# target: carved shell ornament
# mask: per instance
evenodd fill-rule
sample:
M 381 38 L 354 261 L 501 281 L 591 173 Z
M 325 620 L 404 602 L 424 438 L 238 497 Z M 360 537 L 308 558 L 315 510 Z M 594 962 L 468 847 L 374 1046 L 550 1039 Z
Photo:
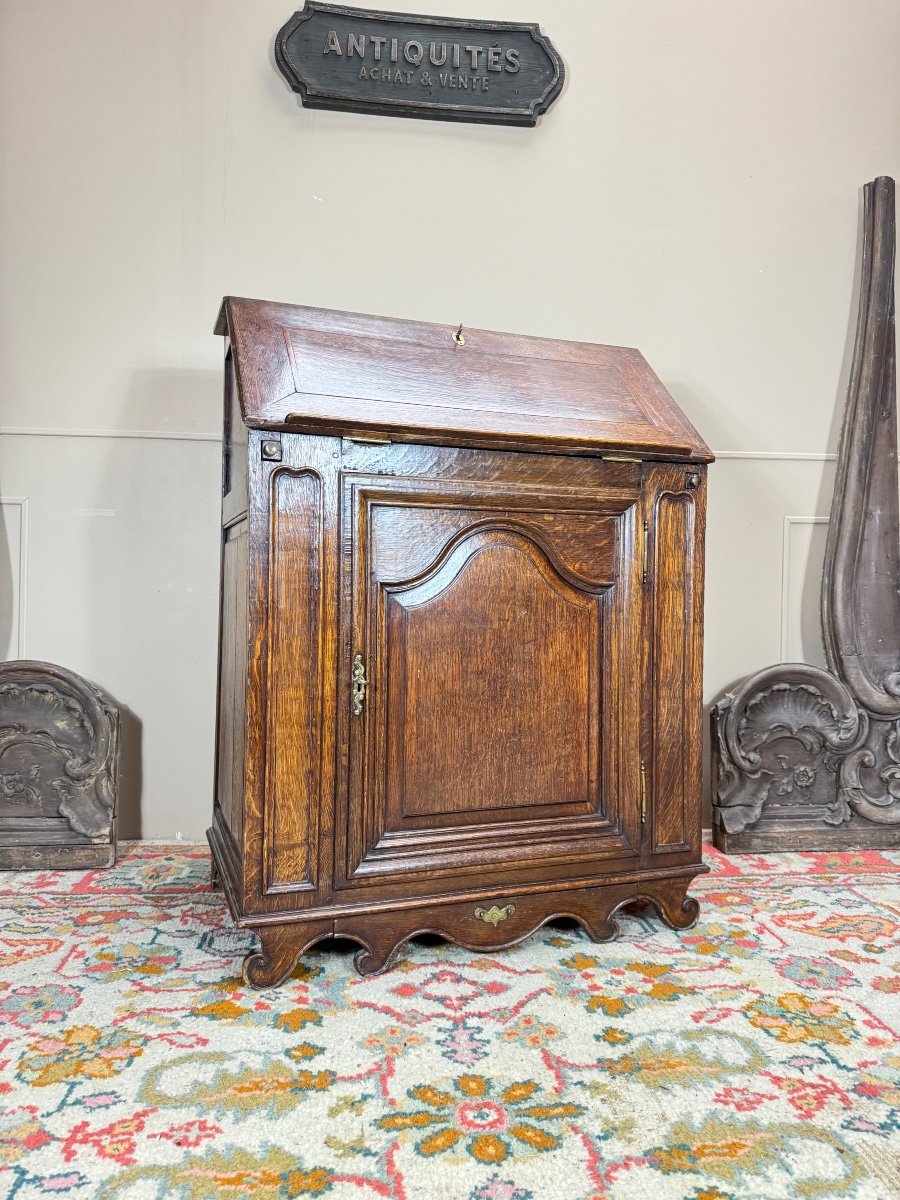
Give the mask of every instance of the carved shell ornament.
M 755 692 L 745 704 L 738 724 L 737 739 L 742 755 L 747 762 L 759 761 L 758 750 L 762 745 L 785 736 L 795 737 L 810 753 L 825 746 L 835 750 L 846 749 L 865 734 L 868 724 L 865 715 L 855 708 L 849 695 L 844 696 L 844 712 L 828 700 L 822 691 L 811 682 L 789 682 L 781 681 L 762 691 Z
M 752 675 L 728 698 L 727 717 L 724 724 L 724 738 L 730 760 L 750 775 L 759 767 L 761 747 L 782 737 L 795 737 L 810 752 L 824 748 L 836 751 L 850 751 L 863 741 L 868 730 L 868 718 L 857 707 L 849 693 L 837 679 L 818 668 L 801 664 L 781 664 Z
M 841 682 L 819 668 L 803 664 L 782 664 L 765 669 L 748 678 L 735 692 L 722 699 L 714 708 L 714 732 L 718 745 L 718 772 L 716 806 L 718 820 L 728 833 L 738 833 L 757 822 L 777 780 L 774 773 L 762 767 L 762 751 L 767 745 L 791 738 L 809 755 L 826 754 L 826 766 L 834 756 L 853 751 L 865 741 L 870 723 Z M 786 755 L 775 755 L 784 774 L 775 794 L 782 795 L 797 789 L 809 792 L 816 784 L 819 770 L 809 763 L 793 763 Z M 844 819 L 844 805 L 835 800 L 823 810 L 822 818 L 828 825 Z
M 796 831 L 802 818 L 812 847 L 817 822 L 830 826 L 854 823 L 854 837 L 865 837 L 864 845 L 900 845 L 900 490 L 898 486 L 894 297 L 895 217 L 893 180 L 882 176 L 864 188 L 864 231 L 858 321 L 829 527 L 822 584 L 822 628 L 829 671 L 803 664 L 778 664 L 751 675 L 713 708 L 713 736 L 718 768 L 714 811 L 717 828 L 734 835 L 757 824 L 766 811 L 776 823 L 779 804 Z M 871 833 L 858 832 L 866 824 L 899 829 L 876 842 Z

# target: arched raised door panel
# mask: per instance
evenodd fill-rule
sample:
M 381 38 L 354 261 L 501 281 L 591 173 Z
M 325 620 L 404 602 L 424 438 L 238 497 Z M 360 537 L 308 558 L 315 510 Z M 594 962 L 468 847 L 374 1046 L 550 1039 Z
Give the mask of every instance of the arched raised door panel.
M 493 867 L 538 874 L 555 860 L 587 872 L 607 858 L 639 853 L 641 788 L 639 734 L 641 581 L 636 572 L 637 496 L 489 488 L 412 481 L 379 481 L 347 477 L 344 488 L 346 585 L 352 593 L 345 652 L 366 678 L 361 710 L 348 716 L 349 746 L 343 846 L 337 856 L 338 887 L 446 877 L 448 889 L 490 880 Z

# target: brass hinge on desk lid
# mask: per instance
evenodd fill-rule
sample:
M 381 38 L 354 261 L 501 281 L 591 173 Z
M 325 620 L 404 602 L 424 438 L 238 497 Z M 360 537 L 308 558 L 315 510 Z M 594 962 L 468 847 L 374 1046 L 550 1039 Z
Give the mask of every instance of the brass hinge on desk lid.
M 649 526 L 646 520 L 643 524 L 643 553 L 642 576 L 642 586 L 647 584 L 649 575 Z
M 360 716 L 363 711 L 366 695 L 367 682 L 365 672 L 365 667 L 361 654 L 356 654 L 353 661 L 353 667 L 351 679 L 351 694 L 352 712 L 354 716 Z
M 346 453 L 347 447 L 356 444 L 367 445 L 391 445 L 391 438 L 384 434 L 377 433 L 367 434 L 368 435 L 360 434 L 349 435 L 342 437 L 342 448 Z
M 646 824 L 647 808 L 647 790 L 645 765 L 642 759 L 640 766 L 641 802 L 641 824 Z

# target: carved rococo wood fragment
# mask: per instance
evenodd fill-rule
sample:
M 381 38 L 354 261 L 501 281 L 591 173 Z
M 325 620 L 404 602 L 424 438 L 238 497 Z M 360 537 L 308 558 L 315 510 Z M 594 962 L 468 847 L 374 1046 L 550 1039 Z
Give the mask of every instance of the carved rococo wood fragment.
M 893 180 L 882 176 L 864 188 L 864 236 L 857 331 L 833 497 L 822 588 L 822 627 L 829 672 L 804 664 L 779 664 L 752 675 L 713 708 L 712 719 L 715 776 L 714 831 L 717 846 L 735 852 L 806 849 L 841 849 L 900 846 L 900 493 L 898 489 L 894 294 L 895 220 Z
M 119 712 L 100 690 L 67 669 L 47 663 L 22 660 L 0 664 L 0 869 L 81 868 L 111 865 L 115 860 Z

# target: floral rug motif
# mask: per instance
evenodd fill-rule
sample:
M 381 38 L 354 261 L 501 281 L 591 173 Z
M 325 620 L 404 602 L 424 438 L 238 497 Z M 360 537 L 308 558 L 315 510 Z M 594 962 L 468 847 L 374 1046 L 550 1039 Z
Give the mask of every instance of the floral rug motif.
M 570 924 L 549 925 L 515 949 L 493 955 L 469 953 L 430 939 L 407 946 L 387 975 L 361 980 L 352 969 L 352 946 L 335 943 L 309 955 L 281 989 L 254 993 L 239 980 L 240 961 L 254 937 L 231 926 L 221 894 L 208 889 L 208 854 L 198 846 L 124 846 L 120 864 L 107 871 L 0 874 L 0 1195 L 7 1200 L 66 1195 L 93 1200 L 276 1200 L 319 1196 L 332 1200 L 755 1200 L 900 1197 L 900 852 L 725 857 L 708 848 L 711 871 L 691 889 L 702 903 L 699 925 L 678 935 L 644 909 L 622 917 L 619 940 L 596 946 Z

